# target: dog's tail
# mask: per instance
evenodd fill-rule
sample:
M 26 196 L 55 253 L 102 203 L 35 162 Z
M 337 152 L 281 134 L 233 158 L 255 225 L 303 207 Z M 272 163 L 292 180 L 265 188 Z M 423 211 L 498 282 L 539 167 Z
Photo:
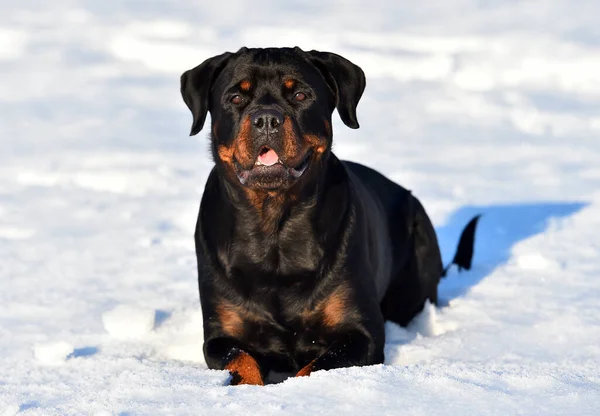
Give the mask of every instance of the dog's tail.
M 480 214 L 474 217 L 465 227 L 460 237 L 455 255 L 453 259 L 443 271 L 442 277 L 445 277 L 452 264 L 457 264 L 459 271 L 466 270 L 470 270 L 474 251 L 475 233 L 478 221 L 481 216 Z

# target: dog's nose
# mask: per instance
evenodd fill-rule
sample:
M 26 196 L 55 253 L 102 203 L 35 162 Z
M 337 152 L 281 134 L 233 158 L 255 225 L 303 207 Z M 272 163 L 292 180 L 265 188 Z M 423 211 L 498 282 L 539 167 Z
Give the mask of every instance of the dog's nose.
M 273 133 L 277 131 L 279 127 L 284 122 L 283 116 L 279 111 L 272 109 L 262 109 L 255 112 L 252 117 L 252 122 L 255 130 L 259 133 Z

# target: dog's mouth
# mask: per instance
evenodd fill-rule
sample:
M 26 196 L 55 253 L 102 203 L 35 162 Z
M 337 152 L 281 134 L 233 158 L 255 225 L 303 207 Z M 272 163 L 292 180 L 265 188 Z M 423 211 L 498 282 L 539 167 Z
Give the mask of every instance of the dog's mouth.
M 312 148 L 307 152 L 299 164 L 292 166 L 286 165 L 280 158 L 276 151 L 270 148 L 265 146 L 260 151 L 252 168 L 250 169 L 245 169 L 235 160 L 236 174 L 241 184 L 252 187 L 267 188 L 277 188 L 290 183 L 300 178 L 305 172 L 309 166 L 312 154 Z

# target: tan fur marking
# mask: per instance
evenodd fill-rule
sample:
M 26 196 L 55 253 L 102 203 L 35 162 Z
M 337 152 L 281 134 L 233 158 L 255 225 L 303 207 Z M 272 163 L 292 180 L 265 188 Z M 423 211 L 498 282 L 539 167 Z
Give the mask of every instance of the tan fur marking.
M 233 162 L 234 156 L 238 161 L 244 165 L 249 165 L 253 163 L 249 154 L 248 147 L 248 143 L 250 140 L 250 136 L 251 126 L 250 117 L 247 117 L 241 124 L 238 135 L 231 146 L 220 145 L 218 148 L 218 155 L 223 162 L 230 164 Z
M 329 328 L 334 328 L 350 320 L 358 317 L 358 313 L 352 304 L 351 294 L 350 289 L 346 286 L 338 286 L 336 289 L 322 300 L 317 302 L 314 308 L 304 310 L 300 315 L 306 326 L 310 326 L 316 323 Z
M 259 214 L 262 212 L 262 208 L 266 197 L 267 197 L 267 193 L 264 191 L 258 189 L 244 188 L 245 193 L 248 200 L 251 205 L 257 210 Z
M 309 134 L 305 134 L 304 137 L 305 142 L 308 143 L 311 148 L 318 154 L 323 154 L 327 148 L 327 144 L 325 139 L 315 135 Z
M 251 121 L 249 115 L 242 123 L 239 130 L 239 134 L 234 141 L 235 152 L 235 156 L 239 163 L 243 166 L 253 166 L 254 161 L 249 153 L 249 147 L 251 127 Z
M 315 359 L 311 361 L 311 362 L 301 369 L 300 369 L 296 375 L 296 377 L 300 377 L 309 376 L 312 372 L 313 367 L 316 361 L 316 359 Z
M 246 91 L 246 92 L 250 90 L 251 86 L 251 82 L 248 80 L 243 80 L 242 82 L 241 80 L 240 86 L 239 86 L 242 91 Z
M 226 163 L 232 163 L 233 159 L 234 149 L 233 147 L 228 147 L 224 145 L 220 145 L 218 149 L 218 154 L 221 160 Z
M 325 300 L 322 307 L 323 319 L 323 324 L 328 327 L 332 328 L 336 327 L 346 320 L 349 314 L 348 308 L 349 294 L 346 287 L 340 286 Z
M 259 218 L 259 224 L 262 232 L 266 234 L 271 234 L 275 232 L 284 210 L 284 204 L 286 200 L 286 195 L 282 192 L 272 191 L 268 191 L 257 189 L 253 189 L 245 188 L 245 193 L 249 202 L 257 211 Z
M 216 305 L 216 311 L 222 328 L 225 333 L 230 336 L 236 338 L 241 336 L 243 332 L 243 320 L 241 314 L 241 310 L 232 304 L 222 301 Z
M 250 117 L 246 117 L 240 125 L 237 136 L 235 137 L 230 145 L 219 145 L 217 149 L 218 158 L 223 161 L 227 168 L 226 173 L 232 180 L 236 180 L 236 175 L 233 163 L 235 161 L 239 162 L 242 166 L 248 167 L 252 167 L 254 161 L 249 151 L 251 124 Z
M 295 85 L 295 80 L 291 79 L 286 79 L 284 82 L 284 86 L 288 89 L 292 89 Z
M 233 377 L 233 383 L 238 384 L 257 385 L 264 386 L 264 382 L 261 375 L 260 368 L 256 360 L 249 354 L 242 351 L 231 361 L 225 366 L 225 369 L 229 370 Z
M 298 144 L 291 119 L 286 116 L 283 125 L 283 148 L 284 160 L 292 160 L 296 158 L 299 148 Z

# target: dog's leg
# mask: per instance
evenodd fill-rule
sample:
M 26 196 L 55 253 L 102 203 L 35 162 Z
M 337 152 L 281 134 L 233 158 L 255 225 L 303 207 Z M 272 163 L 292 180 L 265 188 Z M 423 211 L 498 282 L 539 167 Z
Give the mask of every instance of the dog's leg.
M 216 338 L 205 342 L 204 349 L 205 357 L 209 368 L 214 369 L 222 369 L 229 370 L 232 376 L 231 385 L 247 384 L 252 385 L 264 385 L 264 372 L 259 364 L 258 360 L 249 353 L 240 348 L 235 345 L 235 341 L 225 338 Z
M 243 320 L 239 313 L 231 304 L 221 301 L 220 306 L 217 302 L 212 283 L 214 279 L 205 259 L 200 231 L 196 231 L 196 250 L 198 269 L 200 296 L 202 309 L 204 332 L 204 343 L 203 347 L 206 363 L 210 369 L 229 370 L 232 376 L 231 385 L 241 384 L 264 385 L 264 377 L 267 371 L 259 363 L 257 359 L 244 349 L 236 339 L 236 334 L 243 332 Z
M 229 370 L 232 376 L 231 385 L 241 384 L 264 385 L 264 377 L 265 373 L 256 357 L 247 351 L 239 339 L 244 330 L 244 322 L 240 312 L 233 305 L 223 301 L 215 305 L 216 297 L 210 284 L 199 285 L 202 289 L 200 293 L 203 316 L 204 336 L 204 354 L 207 365 L 210 369 Z

